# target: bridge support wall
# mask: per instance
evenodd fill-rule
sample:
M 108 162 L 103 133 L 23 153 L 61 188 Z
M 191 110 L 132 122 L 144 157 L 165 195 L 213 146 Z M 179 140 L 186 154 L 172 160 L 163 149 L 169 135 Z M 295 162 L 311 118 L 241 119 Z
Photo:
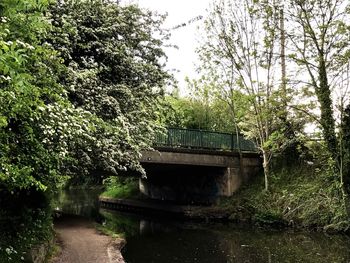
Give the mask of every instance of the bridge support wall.
M 223 154 L 212 155 L 200 153 L 187 153 L 183 154 L 179 153 L 163 152 L 148 152 L 143 154 L 142 163 L 146 171 L 147 178 L 141 178 L 139 182 L 140 192 L 147 196 L 154 199 L 183 202 L 184 203 L 208 203 L 215 202 L 219 197 L 230 196 L 240 188 L 245 183 L 249 182 L 250 179 L 258 174 L 261 167 L 261 161 L 258 155 L 254 155 L 244 156 L 241 162 L 242 168 L 240 171 L 240 161 L 238 155 L 221 155 Z

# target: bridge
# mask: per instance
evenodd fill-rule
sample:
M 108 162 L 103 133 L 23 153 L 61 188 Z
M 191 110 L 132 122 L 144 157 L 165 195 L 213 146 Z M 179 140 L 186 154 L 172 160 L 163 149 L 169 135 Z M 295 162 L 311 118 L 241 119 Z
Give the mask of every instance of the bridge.
M 139 184 L 141 192 L 150 198 L 187 203 L 208 203 L 215 202 L 219 197 L 226 196 L 230 196 L 239 189 L 242 184 L 247 183 L 250 179 L 258 174 L 261 169 L 261 160 L 257 148 L 253 142 L 245 139 L 242 135 L 218 132 L 188 129 L 168 128 L 165 132 L 157 135 L 154 144 L 155 151 L 146 151 L 142 153 L 141 163 L 147 173 L 147 178 L 141 178 Z

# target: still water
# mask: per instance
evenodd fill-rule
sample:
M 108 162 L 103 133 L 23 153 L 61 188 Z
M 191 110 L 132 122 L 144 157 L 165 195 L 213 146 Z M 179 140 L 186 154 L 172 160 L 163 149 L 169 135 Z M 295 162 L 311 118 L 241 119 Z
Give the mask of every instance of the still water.
M 110 230 L 117 232 L 125 232 L 127 244 L 123 251 L 123 255 L 127 263 L 170 263 L 174 262 L 193 263 L 293 263 L 299 262 L 312 263 L 350 263 L 350 237 L 343 235 L 328 235 L 321 233 L 305 232 L 286 230 L 280 231 L 243 227 L 236 224 L 208 224 L 189 222 L 183 222 L 169 218 L 154 218 L 116 212 L 98 208 L 97 200 L 98 190 L 72 190 L 63 192 L 57 196 L 55 206 L 66 212 L 85 216 L 91 218 L 103 224 Z

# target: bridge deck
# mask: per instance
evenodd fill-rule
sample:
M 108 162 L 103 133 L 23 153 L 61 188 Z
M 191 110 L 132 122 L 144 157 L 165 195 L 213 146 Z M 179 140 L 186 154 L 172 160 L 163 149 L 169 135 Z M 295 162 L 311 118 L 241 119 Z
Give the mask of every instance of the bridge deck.
M 215 151 L 205 151 L 196 149 L 170 148 L 156 148 L 159 150 L 153 151 L 144 151 L 142 154 L 141 163 L 143 164 L 150 163 L 148 164 L 189 165 L 203 166 L 214 167 L 240 167 L 239 153 L 235 152 Z M 260 159 L 258 153 L 250 153 L 243 153 L 242 165 L 247 166 L 253 166 L 260 165 Z

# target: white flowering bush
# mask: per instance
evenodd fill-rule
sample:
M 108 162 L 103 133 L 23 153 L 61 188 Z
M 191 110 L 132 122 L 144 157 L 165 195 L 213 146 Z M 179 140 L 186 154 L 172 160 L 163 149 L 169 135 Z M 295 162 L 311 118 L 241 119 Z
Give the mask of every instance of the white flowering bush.
M 59 178 L 59 168 L 57 161 L 61 153 L 57 149 L 53 150 L 46 148 L 44 142 L 46 129 L 42 129 L 43 114 L 51 103 L 56 103 L 63 100 L 65 91 L 56 81 L 56 77 L 52 75 L 53 70 L 59 67 L 59 61 L 56 56 L 56 52 L 41 42 L 49 26 L 47 19 L 41 13 L 47 5 L 46 1 L 33 1 L 29 0 L 17 2 L 6 0 L 0 3 L 0 112 L 0 191 L 10 192 L 14 194 L 18 191 L 28 189 L 35 189 L 44 191 L 50 186 L 54 185 Z
M 83 117 L 91 123 L 89 129 L 83 128 L 84 132 L 79 134 L 75 140 L 71 140 L 68 146 L 73 162 L 66 165 L 67 173 L 76 179 L 79 184 L 90 174 L 97 176 L 95 180 L 101 182 L 105 176 L 119 174 L 124 171 L 131 170 L 143 171 L 138 161 L 142 149 L 149 148 L 154 136 L 154 132 L 157 128 L 158 110 L 158 100 L 162 97 L 163 87 L 169 76 L 164 70 L 160 61 L 165 57 L 161 48 L 162 42 L 166 37 L 159 28 L 163 18 L 142 10 L 135 6 L 121 6 L 111 1 L 99 1 L 59 1 L 51 7 L 53 29 L 47 41 L 59 52 L 66 68 L 60 79 L 66 90 L 70 101 L 76 108 L 91 113 L 90 117 Z
M 44 239 L 50 239 L 52 234 L 51 217 L 48 201 L 51 193 L 69 177 L 81 181 L 94 171 L 99 181 L 104 178 L 99 174 L 115 175 L 127 170 L 143 171 L 139 163 L 141 149 L 149 147 L 156 127 L 157 111 L 157 101 L 162 94 L 162 87 L 168 77 L 159 61 L 163 54 L 161 47 L 161 40 L 152 36 L 161 21 L 133 6 L 123 8 L 109 1 L 60 1 L 49 8 L 49 0 L 1 0 L 0 5 L 0 232 L 2 236 L 0 243 L 0 262 L 18 262 L 24 259 L 24 252 L 30 247 Z

